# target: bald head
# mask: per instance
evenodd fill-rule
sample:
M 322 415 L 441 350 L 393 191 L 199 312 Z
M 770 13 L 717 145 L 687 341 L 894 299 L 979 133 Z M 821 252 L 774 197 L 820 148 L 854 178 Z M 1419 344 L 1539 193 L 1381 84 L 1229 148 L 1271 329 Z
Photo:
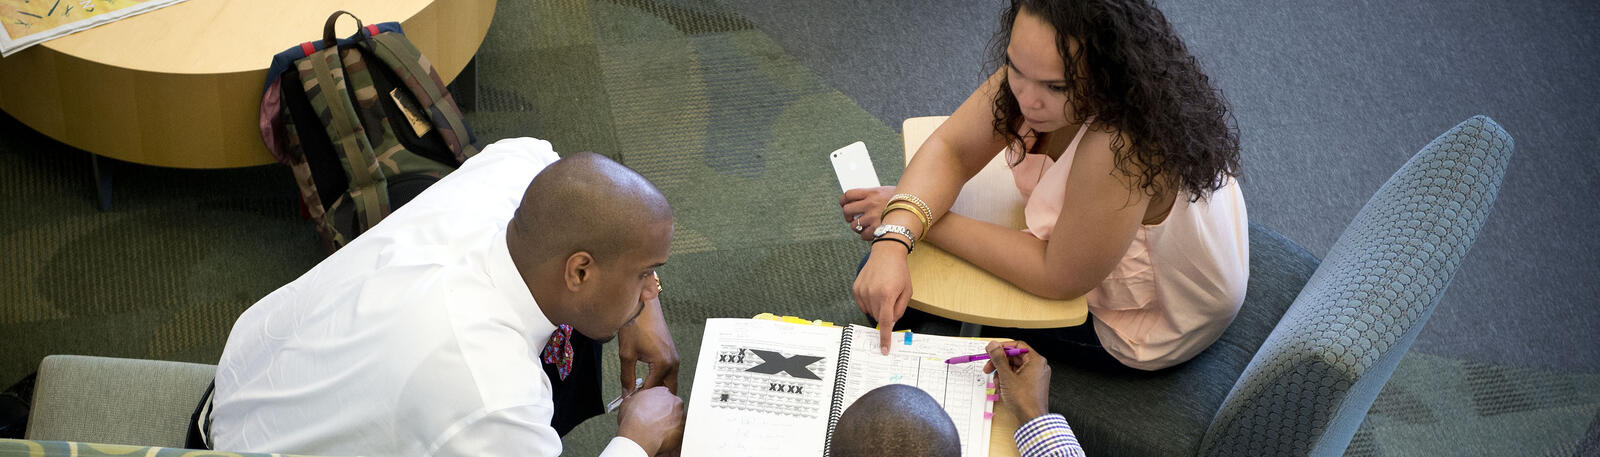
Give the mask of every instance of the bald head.
M 842 413 L 838 420 L 830 446 L 830 455 L 840 457 L 873 457 L 890 456 L 903 457 L 956 455 L 961 452 L 958 433 L 951 419 L 932 397 L 918 388 L 902 384 L 891 384 L 874 389 L 863 395 Z
M 640 174 L 604 156 L 588 152 L 570 155 L 549 165 L 532 180 L 512 220 L 510 229 L 525 239 L 538 241 L 528 243 L 512 256 L 521 256 L 532 265 L 563 258 L 578 251 L 589 252 L 599 262 L 615 261 L 625 251 L 655 248 L 641 244 L 659 242 L 646 235 L 654 227 L 672 222 L 671 210 L 664 196 Z

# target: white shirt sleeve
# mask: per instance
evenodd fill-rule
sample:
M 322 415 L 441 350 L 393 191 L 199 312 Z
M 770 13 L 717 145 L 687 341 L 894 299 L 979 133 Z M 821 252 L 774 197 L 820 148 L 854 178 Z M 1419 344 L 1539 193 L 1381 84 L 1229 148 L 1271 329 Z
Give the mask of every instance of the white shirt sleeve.
M 605 449 L 601 453 L 601 457 L 622 457 L 626 456 L 631 457 L 635 456 L 640 457 L 648 457 L 645 451 L 638 444 L 627 438 L 618 436 L 613 438 Z
M 561 455 L 562 445 L 560 438 L 552 427 L 540 421 L 534 407 L 518 407 L 494 411 L 476 419 L 468 419 L 454 434 L 443 439 L 429 454 L 435 456 L 527 456 L 532 457 Z M 627 438 L 615 437 L 600 455 L 604 457 L 648 457 L 640 446 Z

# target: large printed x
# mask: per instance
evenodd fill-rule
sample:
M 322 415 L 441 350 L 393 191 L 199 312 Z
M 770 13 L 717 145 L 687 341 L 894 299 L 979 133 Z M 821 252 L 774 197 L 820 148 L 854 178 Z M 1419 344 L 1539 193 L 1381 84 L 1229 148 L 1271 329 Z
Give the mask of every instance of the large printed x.
M 785 357 L 776 352 L 751 349 L 750 352 L 762 359 L 763 363 L 750 368 L 745 371 L 766 374 L 776 374 L 780 372 L 784 372 L 795 378 L 819 380 L 821 378 L 805 367 L 813 362 L 819 361 L 823 357 L 797 355 L 790 357 Z

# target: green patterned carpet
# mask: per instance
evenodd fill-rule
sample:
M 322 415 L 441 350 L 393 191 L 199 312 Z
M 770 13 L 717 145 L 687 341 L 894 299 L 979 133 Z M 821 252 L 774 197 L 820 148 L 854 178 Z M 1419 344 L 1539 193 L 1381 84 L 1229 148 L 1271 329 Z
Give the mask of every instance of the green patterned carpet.
M 866 250 L 837 216 L 837 187 L 824 154 L 858 139 L 868 143 L 884 183 L 897 181 L 902 153 L 898 133 L 824 81 L 733 10 L 710 1 L 690 2 L 556 0 L 503 2 L 478 57 L 479 102 L 467 118 L 483 143 L 510 136 L 545 137 L 561 152 L 588 150 L 611 156 L 640 171 L 665 191 L 679 218 L 670 262 L 662 271 L 668 317 L 684 361 L 683 386 L 691 382 L 703 318 L 748 316 L 765 311 L 848 322 L 861 320 L 847 292 L 857 260 Z M 0 327 L 0 385 L 22 378 L 47 354 L 68 353 L 215 363 L 234 317 L 257 299 L 314 265 L 322 257 L 311 226 L 300 218 L 288 170 L 275 166 L 216 171 L 173 170 L 114 163 L 115 207 L 105 214 L 95 209 L 87 156 L 34 133 L 10 118 L 0 117 Z M 1520 370 L 1413 353 L 1403 361 L 1350 448 L 1349 455 L 1578 455 L 1585 435 L 1595 441 L 1600 375 Z M 615 431 L 614 416 L 589 421 L 567 437 L 568 455 L 595 455 Z M 615 358 L 608 355 L 608 376 L 615 376 Z

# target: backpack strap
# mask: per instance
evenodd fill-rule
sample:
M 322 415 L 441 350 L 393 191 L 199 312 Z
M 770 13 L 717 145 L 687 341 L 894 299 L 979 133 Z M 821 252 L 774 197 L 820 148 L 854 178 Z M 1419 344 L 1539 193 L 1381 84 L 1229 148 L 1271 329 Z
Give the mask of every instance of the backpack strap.
M 319 51 L 297 63 L 303 86 L 333 145 L 349 180 L 349 195 L 356 210 L 359 226 L 370 229 L 387 215 L 389 208 L 386 178 L 379 168 L 365 131 L 348 96 L 349 90 L 336 45 Z M 330 19 L 330 23 L 338 17 L 337 13 Z
M 361 120 L 376 163 L 383 176 L 390 179 L 397 179 L 405 173 L 434 171 L 442 174 L 459 167 L 460 161 L 448 166 L 427 158 L 419 157 L 398 139 L 394 130 L 386 120 L 386 116 L 381 99 L 391 95 L 382 93 L 374 78 L 374 72 L 370 65 L 383 65 L 370 57 L 371 53 L 362 51 L 359 46 L 339 50 L 346 76 L 346 83 L 350 86 L 357 115 Z
M 288 103 L 279 103 L 275 116 L 281 118 L 282 134 L 277 140 L 286 151 L 293 151 L 297 153 L 279 156 L 279 161 L 290 167 L 299 190 L 303 209 L 307 218 L 313 221 L 326 250 L 331 253 L 348 242 L 343 233 L 334 227 L 330 218 L 325 216 L 327 210 L 324 206 L 314 178 L 305 155 L 297 152 L 302 151 L 298 129 L 294 122 L 287 121 L 289 114 Z M 289 83 L 286 77 L 284 83 Z M 276 94 L 281 91 L 271 91 Z
M 371 41 L 374 54 L 400 77 L 428 114 L 430 121 L 439 128 L 439 132 L 459 162 L 478 153 L 474 144 L 475 137 L 465 123 L 463 115 L 443 82 L 426 57 L 421 54 L 403 34 L 386 32 L 373 36 Z

